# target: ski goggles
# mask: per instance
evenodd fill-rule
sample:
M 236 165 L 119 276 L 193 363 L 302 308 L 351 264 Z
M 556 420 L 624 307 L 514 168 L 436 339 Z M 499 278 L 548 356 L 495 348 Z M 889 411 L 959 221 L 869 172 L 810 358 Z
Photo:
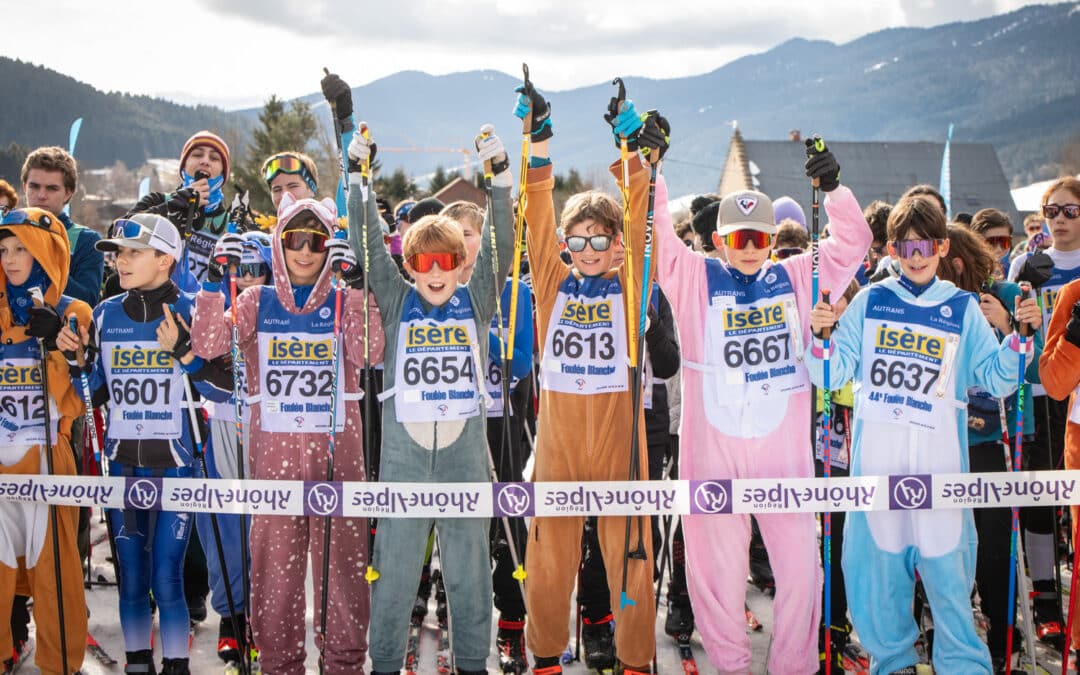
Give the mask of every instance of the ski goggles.
M 583 251 L 587 243 L 595 252 L 602 252 L 609 249 L 613 238 L 608 235 L 594 235 L 589 237 L 581 236 L 572 236 L 566 237 L 565 242 L 569 251 L 577 253 Z
M 726 247 L 736 249 L 742 249 L 746 248 L 748 244 L 753 243 L 756 249 L 763 249 L 772 245 L 772 235 L 766 232 L 752 229 L 739 229 L 722 236 L 722 239 Z
M 919 239 L 917 240 L 906 240 L 896 241 L 891 244 L 895 251 L 897 256 L 902 259 L 908 259 L 919 253 L 922 257 L 926 258 L 937 254 L 941 245 L 944 241 L 940 239 Z
M 795 247 L 786 247 L 774 249 L 774 254 L 777 260 L 783 260 L 800 254 L 804 252 L 803 248 Z
M 237 266 L 237 274 L 241 277 L 248 276 L 257 278 L 269 274 L 269 266 L 265 263 L 243 263 Z
M 307 229 L 292 229 L 282 233 L 283 248 L 294 251 L 301 251 L 306 244 L 312 253 L 321 253 L 325 251 L 327 242 L 329 238 L 327 232 Z
M 1012 237 L 1008 235 L 1002 235 L 998 236 L 994 236 L 984 237 L 984 240 L 992 247 L 1004 249 L 1011 249 L 1012 245 Z
M 442 271 L 449 271 L 457 268 L 461 263 L 461 256 L 456 253 L 416 253 L 408 258 L 408 261 L 413 270 L 420 273 L 426 273 L 430 272 L 436 263 Z
M 1080 218 L 1080 204 L 1067 204 L 1061 205 L 1050 203 L 1042 205 L 1042 212 L 1045 217 L 1049 219 L 1055 219 L 1060 213 L 1064 213 L 1065 218 L 1071 220 Z
M 264 173 L 264 179 L 268 184 L 278 175 L 282 173 L 291 174 L 300 174 L 314 193 L 318 190 L 314 179 L 308 169 L 300 159 L 295 155 L 287 153 L 273 157 L 266 165 Z
M 31 214 L 21 209 L 13 209 L 7 211 L 0 220 L 0 227 L 7 227 L 24 225 L 33 227 L 59 235 L 60 234 L 52 229 L 52 217 L 47 214 L 43 214 L 36 219 L 31 216 Z

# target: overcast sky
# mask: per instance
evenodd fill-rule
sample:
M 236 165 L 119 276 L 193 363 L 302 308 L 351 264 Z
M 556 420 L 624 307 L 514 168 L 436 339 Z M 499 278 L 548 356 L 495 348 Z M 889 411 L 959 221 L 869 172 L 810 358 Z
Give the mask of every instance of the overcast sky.
M 759 0 L 722 4 L 716 0 L 528 0 L 117 0 L 38 0 L 7 11 L 0 39 L 0 54 L 47 66 L 103 90 L 155 95 L 186 103 L 206 103 L 232 108 L 257 106 L 272 94 L 288 98 L 317 91 L 323 65 L 331 67 L 355 87 L 407 68 L 437 74 L 487 68 L 520 76 L 520 62 L 528 61 L 534 80 L 553 91 L 609 80 L 614 75 L 664 78 L 705 73 L 743 55 L 764 51 L 794 36 L 842 43 L 886 27 L 925 26 L 986 17 L 1033 3 L 1018 0 L 845 0 L 810 2 L 803 0 Z

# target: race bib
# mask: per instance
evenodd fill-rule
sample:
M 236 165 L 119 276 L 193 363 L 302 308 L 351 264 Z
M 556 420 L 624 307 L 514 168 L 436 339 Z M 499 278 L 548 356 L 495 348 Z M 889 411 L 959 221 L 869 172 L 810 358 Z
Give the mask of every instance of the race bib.
M 41 373 L 38 358 L 6 358 L 0 361 L 0 438 L 6 445 L 39 445 L 46 443 L 45 424 L 46 411 L 44 395 L 41 384 Z M 48 402 L 52 436 L 54 442 L 57 437 L 59 415 L 54 401 L 51 396 Z M 33 348 L 37 353 L 36 344 Z
M 933 432 L 943 427 L 944 419 L 952 418 L 959 404 L 955 397 L 953 368 L 959 343 L 965 309 L 970 300 L 967 294 L 957 295 L 942 303 L 930 306 L 909 304 L 888 289 L 876 288 L 871 291 L 863 333 L 861 402 L 859 416 L 869 421 L 908 425 Z
M 546 390 L 585 395 L 626 391 L 629 389 L 627 365 L 627 341 L 623 293 L 618 279 L 588 278 L 580 282 L 571 276 L 560 288 L 550 320 L 543 349 L 541 386 Z
M 260 333 L 258 337 L 259 348 L 260 402 L 262 406 L 261 427 L 263 431 L 289 433 L 329 433 L 333 401 L 336 395 L 337 414 L 335 428 L 336 432 L 343 432 L 345 423 L 343 359 L 338 359 L 338 385 L 335 392 L 333 371 L 334 341 L 331 333 Z
M 771 432 L 782 421 L 789 396 L 809 390 L 809 376 L 802 361 L 803 351 L 802 328 L 793 287 L 784 266 L 776 265 L 764 269 L 752 284 L 743 284 L 733 279 L 729 271 L 717 261 L 706 266 L 710 299 L 705 318 L 704 354 L 708 360 L 703 364 L 684 362 L 687 367 L 703 372 L 703 403 L 707 418 L 715 428 L 727 434 L 743 437 L 759 437 Z M 749 415 L 746 410 L 747 404 L 767 402 L 775 406 L 769 415 Z
M 182 376 L 171 354 L 159 348 L 156 342 L 133 342 L 103 342 L 102 353 L 110 397 L 108 437 L 115 440 L 136 439 L 177 439 L 181 437 L 183 421 L 182 412 L 183 393 Z
M 851 431 L 849 427 L 850 419 L 850 407 L 834 405 L 831 411 L 830 421 L 829 446 L 831 454 L 831 467 L 848 470 L 850 463 Z M 816 425 L 815 458 L 819 461 L 824 462 L 824 413 L 819 411 L 816 415 Z
M 193 231 L 186 243 L 187 249 L 188 267 L 195 278 L 201 282 L 207 278 L 208 266 L 218 239 L 201 231 Z

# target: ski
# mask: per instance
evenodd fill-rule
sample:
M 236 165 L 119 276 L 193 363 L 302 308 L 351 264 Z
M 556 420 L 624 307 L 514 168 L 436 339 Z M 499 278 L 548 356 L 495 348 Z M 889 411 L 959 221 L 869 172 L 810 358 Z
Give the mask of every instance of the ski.
M 453 672 L 449 630 L 447 621 L 439 621 L 438 632 L 437 672 L 441 675 L 449 675 Z
M 411 618 L 408 632 L 407 645 L 407 650 L 405 660 L 405 671 L 407 675 L 417 675 L 418 669 L 421 636 L 423 625 L 422 617 L 418 617 L 414 614 Z
M 691 635 L 687 633 L 682 633 L 675 637 L 682 664 L 684 675 L 698 675 L 698 669 L 691 645 Z
M 112 666 L 118 664 L 117 660 L 110 656 L 88 630 L 86 640 L 86 650 L 100 663 L 105 666 Z

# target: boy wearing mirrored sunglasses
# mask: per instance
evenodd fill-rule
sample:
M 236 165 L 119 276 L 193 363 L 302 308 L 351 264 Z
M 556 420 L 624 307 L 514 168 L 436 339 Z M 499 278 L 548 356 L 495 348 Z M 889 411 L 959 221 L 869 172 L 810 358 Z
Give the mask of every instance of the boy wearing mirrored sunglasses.
M 680 475 L 682 479 L 813 477 L 810 382 L 802 354 L 809 341 L 809 318 L 812 305 L 812 255 L 794 255 L 776 263 L 769 260 L 776 228 L 772 200 L 758 191 L 741 191 L 726 195 L 719 204 L 713 244 L 726 253 L 727 262 L 703 257 L 676 244 L 666 205 L 667 183 L 657 183 L 657 236 L 661 241 L 657 276 L 675 311 L 683 352 L 683 394 Z M 683 518 L 690 594 L 709 659 L 722 672 L 743 672 L 751 665 L 750 643 L 745 631 L 744 603 L 751 521 L 746 515 L 690 516 Z M 818 671 L 817 649 L 822 597 L 815 514 L 792 513 L 755 515 L 776 580 L 775 636 L 768 667 L 772 672 L 809 673 Z M 845 289 L 863 260 L 872 236 L 853 193 L 839 182 L 839 163 L 827 147 L 818 150 L 808 138 L 805 170 L 808 178 L 820 180 L 831 236 L 820 244 L 820 288 Z
M 112 475 L 149 478 L 195 477 L 196 448 L 187 410 L 186 377 L 202 395 L 222 399 L 232 383 L 228 372 L 218 364 L 198 357 L 192 352 L 189 329 L 192 297 L 180 290 L 170 278 L 184 249 L 180 233 L 166 217 L 144 212 L 115 222 L 115 236 L 95 244 L 102 252 L 115 252 L 118 280 L 125 293 L 108 299 L 95 308 L 90 329 L 81 326 L 78 337 L 65 325 L 56 341 L 59 348 L 72 353 L 73 377 L 78 387 L 81 378 L 74 352 L 83 350 L 85 369 L 95 403 L 109 402 L 104 453 L 108 456 Z M 109 511 L 120 567 L 119 612 L 129 666 L 154 672 L 151 642 L 152 623 L 151 594 L 160 614 L 163 672 L 180 675 L 189 672 L 188 655 L 189 613 L 183 585 L 183 563 L 194 521 L 191 513 L 163 511 L 159 513 L 132 509 Z
M 402 239 L 404 266 L 414 283 L 404 280 L 383 242 L 382 222 L 374 194 L 365 187 L 359 169 L 371 156 L 371 139 L 355 133 L 349 147 L 350 170 L 349 213 L 350 240 L 359 259 L 367 258 L 369 283 L 381 309 L 382 327 L 387 337 L 384 397 L 380 475 L 382 481 L 448 483 L 489 481 L 485 409 L 489 401 L 484 383 L 489 345 L 484 336 L 494 314 L 496 301 L 512 259 L 509 161 L 501 141 L 486 125 L 476 143 L 481 162 L 491 161 L 493 200 L 480 236 L 480 250 L 468 284 L 461 284 L 466 252 L 461 226 L 446 216 L 424 216 L 411 226 Z M 371 563 L 381 576 L 372 584 L 371 656 L 374 672 L 399 672 L 405 659 L 405 640 L 429 533 L 434 524 L 438 537 L 453 636 L 453 651 L 458 673 L 484 673 L 491 646 L 492 589 L 488 534 L 488 518 L 393 518 L 380 521 Z M 492 270 L 492 231 L 494 227 L 499 270 Z
M 899 262 L 902 276 L 875 284 L 854 297 L 831 339 L 830 368 L 833 383 L 855 378 L 857 388 L 850 468 L 850 476 L 957 473 L 969 470 L 966 403 L 968 389 L 977 385 L 996 398 L 1010 395 L 1018 386 L 1019 351 L 1033 352 L 1034 339 L 1023 344 L 1015 331 L 1000 342 L 981 313 L 976 297 L 935 276 L 949 245 L 944 214 L 931 197 L 917 195 L 901 198 L 888 220 L 889 253 Z M 876 672 L 898 672 L 919 662 L 914 646 L 919 630 L 911 613 L 916 571 L 922 579 L 935 618 L 934 671 L 992 674 L 990 652 L 976 633 L 969 598 L 974 579 L 977 540 L 971 509 L 852 512 L 847 515 L 844 534 L 843 566 L 845 578 L 859 582 L 847 584 L 848 603 L 855 628 Z M 810 315 L 815 341 L 805 353 L 812 380 L 821 387 L 823 343 L 816 337 L 836 324 L 835 310 L 821 301 Z M 1033 297 L 1018 303 L 1015 319 L 1037 330 L 1042 318 Z
M 324 479 L 327 474 L 329 434 L 334 433 L 334 480 L 353 481 L 365 480 L 362 425 L 358 405 L 345 403 L 361 399 L 360 372 L 364 362 L 364 306 L 371 318 L 371 363 L 381 362 L 383 336 L 373 298 L 351 288 L 334 291 L 334 274 L 356 264 L 345 240 L 334 238 L 338 214 L 333 200 L 294 199 L 290 193 L 281 198 L 276 225 L 270 239 L 273 284 L 249 287 L 236 298 L 239 347 L 244 356 L 250 418 L 248 453 L 252 479 Z M 305 659 L 305 591 L 309 558 L 316 590 L 323 585 L 323 542 L 327 519 L 322 517 L 257 515 L 251 518 L 251 625 L 262 668 L 267 672 L 302 672 Z M 368 557 L 368 529 L 366 520 L 332 521 L 329 569 L 327 635 L 315 634 L 316 645 L 323 645 L 324 669 L 327 673 L 358 673 L 366 657 L 369 596 L 363 577 Z M 197 297 L 192 339 L 196 353 L 214 357 L 231 351 L 232 319 L 213 270 Z M 227 266 L 243 264 L 243 236 L 229 233 L 221 238 L 213 256 Z M 342 292 L 336 386 L 334 380 L 335 296 Z M 314 626 L 321 625 L 321 604 L 315 604 Z

